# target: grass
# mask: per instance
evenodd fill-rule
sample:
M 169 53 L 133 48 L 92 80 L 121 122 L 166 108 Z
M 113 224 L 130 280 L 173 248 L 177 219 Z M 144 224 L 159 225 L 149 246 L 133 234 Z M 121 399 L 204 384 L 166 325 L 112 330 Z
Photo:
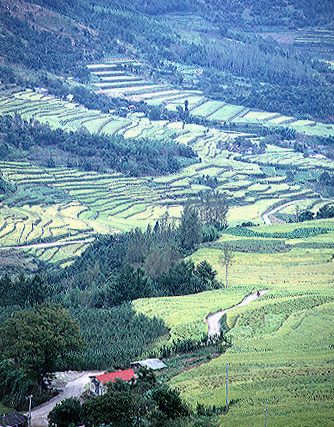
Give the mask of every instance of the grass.
M 316 249 L 296 247 L 287 252 L 274 253 L 244 252 L 235 252 L 233 263 L 229 270 L 229 288 L 185 297 L 139 300 L 135 302 L 136 309 L 151 316 L 157 315 L 163 317 L 171 329 L 172 338 L 187 338 L 192 334 L 197 336 L 206 329 L 205 318 L 209 313 L 228 307 L 252 291 L 269 288 L 267 295 L 247 305 L 229 310 L 226 320 L 233 346 L 218 358 L 175 376 L 169 381 L 170 385 L 179 389 L 183 397 L 194 407 L 198 402 L 208 405 L 225 406 L 225 364 L 229 362 L 229 400 L 233 399 L 235 403 L 230 405 L 228 414 L 216 418 L 217 426 L 226 423 L 232 426 L 256 426 L 264 424 L 264 410 L 268 404 L 268 424 L 276 426 L 331 426 L 334 412 L 331 404 L 334 396 L 331 377 L 334 369 L 332 345 L 334 305 L 333 298 L 333 285 L 334 263 L 328 262 L 334 251 L 325 247 L 327 243 L 334 242 L 334 220 L 320 220 L 297 224 L 276 224 L 254 228 L 257 232 L 287 233 L 298 227 L 325 227 L 330 230 L 327 234 L 305 238 L 309 244 L 316 243 L 323 245 Z M 219 262 L 220 250 L 203 247 L 191 256 L 196 264 L 207 259 L 218 272 L 218 279 L 224 280 L 225 272 Z M 221 241 L 235 241 L 235 237 L 223 234 Z M 242 237 L 245 247 L 250 238 Z
M 221 422 L 228 417 L 230 426 L 260 425 L 264 420 L 264 409 L 268 404 L 270 425 L 279 426 L 287 425 L 302 426 L 329 426 L 334 413 L 331 403 L 333 392 L 330 379 L 333 371 L 333 364 L 328 346 L 334 311 L 334 304 L 330 303 L 307 311 L 295 313 L 288 318 L 277 332 L 256 338 L 239 340 L 235 346 L 228 350 L 226 354 L 201 367 L 184 373 L 170 381 L 171 385 L 178 387 L 193 405 L 198 401 L 208 404 L 224 405 L 224 396 L 225 377 L 224 366 L 227 360 L 230 364 L 229 371 L 229 398 L 240 401 L 235 405 L 231 405 L 228 415 L 221 417 Z

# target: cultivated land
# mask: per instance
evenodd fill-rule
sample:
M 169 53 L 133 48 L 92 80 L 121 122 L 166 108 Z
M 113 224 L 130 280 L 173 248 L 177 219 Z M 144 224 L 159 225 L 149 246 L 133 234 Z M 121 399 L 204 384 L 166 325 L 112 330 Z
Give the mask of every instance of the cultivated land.
M 334 220 L 319 220 L 299 224 L 273 225 L 249 228 L 258 233 L 255 238 L 244 235 L 233 236 L 227 231 L 213 248 L 202 248 L 191 257 L 196 263 L 206 259 L 219 271 L 219 278 L 223 281 L 225 273 L 219 263 L 219 244 L 226 241 L 240 249 L 235 252 L 234 263 L 229 272 L 229 288 L 191 296 L 135 301 L 135 307 L 141 312 L 162 317 L 171 329 L 173 338 L 187 338 L 191 335 L 197 336 L 206 331 L 205 317 L 208 313 L 228 308 L 241 301 L 243 296 L 257 290 L 270 289 L 266 295 L 246 306 L 233 309 L 228 312 L 224 321 L 225 327 L 229 329 L 227 336 L 231 337 L 234 346 L 218 358 L 173 378 L 169 383 L 182 391 L 182 395 L 194 406 L 199 402 L 208 405 L 225 406 L 225 365 L 229 362 L 229 398 L 234 400 L 227 415 L 221 416 L 221 422 L 228 422 L 230 426 L 262 425 L 264 421 L 264 410 L 268 404 L 268 423 L 275 426 L 331 426 L 334 414 L 332 405 L 333 393 L 331 378 L 333 374 L 333 316 L 334 312 L 333 291 L 334 264 L 330 261 L 333 254 Z M 328 231 L 324 234 L 317 234 L 307 237 L 308 231 L 316 228 Z M 289 234 L 299 226 L 299 239 L 291 239 Z M 283 242 L 291 247 L 288 251 L 276 252 Z M 273 237 L 274 233 L 286 233 L 279 239 Z M 261 233 L 266 233 L 266 237 L 261 237 Z
M 90 65 L 90 70 L 95 76 L 96 90 L 135 101 L 142 99 L 152 105 L 162 105 L 174 111 L 188 99 L 190 114 L 231 124 L 230 130 L 209 129 L 200 125 L 163 121 L 151 121 L 140 113 L 129 111 L 124 118 L 89 110 L 77 104 L 28 91 L 2 95 L 0 99 L 0 115 L 19 113 L 26 120 L 35 119 L 52 127 L 73 130 L 85 128 L 91 132 L 176 141 L 191 145 L 201 160 L 172 176 L 131 178 L 120 174 L 85 172 L 63 166 L 62 158 L 53 153 L 58 167 L 46 168 L 40 160 L 43 153 L 24 162 L 0 161 L 0 169 L 4 179 L 16 184 L 17 191 L 7 198 L 2 197 L 0 213 L 0 246 L 5 247 L 47 242 L 77 240 L 82 242 L 67 246 L 24 249 L 44 261 L 66 266 L 88 246 L 86 240 L 98 233 L 113 233 L 154 224 L 167 210 L 172 218 L 179 218 L 184 200 L 208 188 L 208 178 L 217 179 L 217 189 L 225 193 L 230 203 L 228 222 L 231 227 L 214 243 L 205 245 L 191 256 L 195 263 L 207 259 L 219 273 L 217 278 L 224 282 L 225 272 L 219 264 L 219 255 L 223 243 L 228 242 L 235 252 L 233 264 L 229 269 L 229 288 L 189 296 L 139 300 L 133 303 L 139 312 L 163 318 L 171 330 L 171 339 L 199 339 L 207 330 L 205 319 L 208 314 L 237 304 L 248 294 L 257 290 L 270 289 L 264 297 L 245 306 L 229 311 L 224 322 L 234 345 L 225 354 L 198 368 L 190 370 L 172 379 L 171 385 L 178 387 L 186 399 L 195 406 L 197 402 L 221 406 L 225 405 L 225 363 L 229 362 L 229 397 L 234 400 L 227 415 L 221 417 L 221 422 L 236 426 L 264 425 L 264 408 L 269 405 L 268 418 L 271 426 L 330 426 L 334 416 L 332 405 L 333 393 L 331 378 L 333 367 L 333 288 L 334 264 L 331 260 L 333 254 L 334 221 L 322 220 L 291 224 L 277 224 L 296 216 L 296 208 L 317 211 L 325 202 L 313 184 L 324 171 L 334 172 L 333 160 L 305 157 L 291 149 L 268 145 L 264 154 L 244 155 L 223 149 L 238 136 L 245 136 L 258 146 L 262 140 L 251 133 L 235 133 L 232 126 L 261 124 L 289 126 L 307 134 L 334 135 L 333 126 L 301 120 L 206 99 L 199 91 L 180 91 L 160 82 L 151 81 L 137 71 L 143 65 L 130 59 Z M 251 220 L 257 227 L 233 227 Z M 266 214 L 272 224 L 264 226 Z

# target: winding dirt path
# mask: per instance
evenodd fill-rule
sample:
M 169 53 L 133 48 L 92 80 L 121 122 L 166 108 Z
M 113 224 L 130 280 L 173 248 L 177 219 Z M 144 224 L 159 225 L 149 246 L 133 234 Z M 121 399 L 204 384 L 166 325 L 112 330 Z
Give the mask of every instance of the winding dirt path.
M 241 306 L 248 304 L 252 301 L 257 299 L 261 297 L 269 291 L 269 289 L 265 289 L 267 290 L 262 290 L 258 292 L 255 292 L 247 296 L 238 304 L 234 306 L 224 310 L 219 311 L 213 314 L 208 316 L 206 319 L 206 321 L 208 325 L 208 336 L 213 336 L 220 333 L 221 329 L 220 324 L 220 320 L 224 314 L 233 308 Z
M 271 224 L 271 220 L 270 220 L 269 216 L 274 214 L 278 212 L 286 207 L 299 202 L 307 201 L 309 199 L 298 199 L 300 200 L 296 200 L 288 202 L 273 209 L 267 212 L 262 215 L 262 218 L 265 224 Z

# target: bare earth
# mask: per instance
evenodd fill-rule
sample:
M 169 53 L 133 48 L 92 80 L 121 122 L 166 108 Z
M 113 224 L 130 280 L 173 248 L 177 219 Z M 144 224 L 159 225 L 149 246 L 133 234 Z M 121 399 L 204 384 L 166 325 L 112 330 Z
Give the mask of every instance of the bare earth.
M 45 404 L 38 407 L 32 410 L 32 421 L 31 423 L 32 427 L 48 427 L 48 416 L 49 412 L 53 409 L 56 404 L 67 398 L 72 397 L 77 397 L 79 398 L 84 391 L 86 386 L 90 381 L 88 376 L 97 374 L 97 372 L 91 372 L 86 371 L 82 372 L 60 373 L 59 378 L 60 382 L 67 383 L 61 393 L 49 401 Z
M 247 296 L 238 304 L 234 306 L 224 310 L 219 311 L 207 317 L 206 319 L 208 326 L 208 335 L 211 336 L 215 335 L 220 333 L 220 320 L 225 313 L 235 307 L 242 306 L 247 304 L 254 300 L 255 300 L 263 296 L 269 289 L 265 290 L 262 290 L 258 292 L 260 293 L 255 292 Z

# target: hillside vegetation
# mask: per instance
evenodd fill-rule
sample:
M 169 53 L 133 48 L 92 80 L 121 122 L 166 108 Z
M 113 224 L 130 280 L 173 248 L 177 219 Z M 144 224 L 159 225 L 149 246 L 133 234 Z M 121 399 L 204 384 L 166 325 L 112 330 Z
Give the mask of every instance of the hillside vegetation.
M 33 406 L 46 400 L 46 377 L 56 370 L 115 370 L 128 368 L 131 361 L 149 357 L 161 357 L 168 367 L 155 378 L 146 372 L 136 386 L 113 386 L 106 397 L 82 405 L 94 425 L 109 424 L 167 426 L 264 425 L 266 407 L 269 426 L 331 426 L 333 419 L 332 354 L 334 215 L 334 46 L 333 5 L 331 1 L 276 0 L 260 1 L 127 1 L 0 0 L 0 290 L 1 349 L 0 366 L 0 404 L 26 411 L 26 396 L 34 394 Z M 208 337 L 207 315 L 227 309 L 221 320 L 221 336 Z M 56 321 L 66 321 L 75 333 L 74 342 L 67 333 L 58 342 Z M 107 405 L 129 404 L 118 419 L 108 417 Z M 33 322 L 38 315 L 47 320 L 50 337 L 42 338 L 43 331 Z M 226 362 L 229 376 L 228 400 L 226 408 Z M 136 416 L 136 401 L 140 406 L 142 420 Z M 247 304 L 235 306 L 251 294 Z M 62 344 L 68 339 L 71 351 Z

